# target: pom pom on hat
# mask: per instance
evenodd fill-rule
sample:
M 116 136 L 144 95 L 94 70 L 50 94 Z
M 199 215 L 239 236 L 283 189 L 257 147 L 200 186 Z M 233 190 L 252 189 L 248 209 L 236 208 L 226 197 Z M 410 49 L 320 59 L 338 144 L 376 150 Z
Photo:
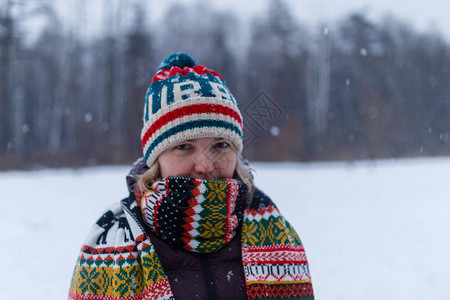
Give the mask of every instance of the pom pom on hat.
M 174 53 L 170 55 L 162 61 L 161 65 L 158 68 L 158 70 L 165 69 L 169 69 L 176 66 L 182 69 L 185 67 L 194 67 L 196 64 L 195 60 L 188 54 L 183 52 L 178 52 L 180 53 Z
M 157 71 L 147 92 L 144 111 L 144 125 L 141 135 L 144 157 L 147 164 L 150 168 L 162 152 L 187 140 L 208 137 L 218 137 L 225 138 L 231 141 L 239 153 L 243 150 L 243 120 L 235 100 L 222 77 L 217 72 L 197 64 L 191 56 L 185 53 L 174 53 L 163 60 Z

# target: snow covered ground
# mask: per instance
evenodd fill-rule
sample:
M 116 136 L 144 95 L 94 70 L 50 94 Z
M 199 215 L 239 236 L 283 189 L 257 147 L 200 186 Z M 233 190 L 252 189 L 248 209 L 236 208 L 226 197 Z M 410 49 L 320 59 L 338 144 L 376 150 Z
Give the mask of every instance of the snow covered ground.
M 257 172 L 256 183 L 276 202 L 287 219 L 291 221 L 303 240 L 310 263 L 316 299 L 370 300 L 375 299 L 450 299 L 450 158 L 344 163 L 285 164 L 263 163 L 252 164 Z M 0 299 L 35 299 L 58 300 L 66 298 L 72 271 L 79 249 L 92 225 L 107 206 L 127 195 L 124 178 L 129 167 L 101 167 L 76 170 L 48 170 L 29 172 L 0 172 L 0 211 L 2 272 L 0 272 Z

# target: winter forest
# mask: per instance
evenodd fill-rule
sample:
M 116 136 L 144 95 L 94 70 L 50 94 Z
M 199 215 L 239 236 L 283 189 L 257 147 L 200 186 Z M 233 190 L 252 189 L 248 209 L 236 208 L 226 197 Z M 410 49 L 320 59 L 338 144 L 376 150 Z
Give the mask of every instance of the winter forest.
M 174 5 L 169 7 L 161 19 L 150 19 L 153 2 L 141 1 L 103 1 L 102 14 L 95 29 L 86 28 L 86 1 L 77 1 L 71 17 L 73 25 L 68 25 L 50 1 L 2 0 L 0 6 L 0 169 L 25 169 L 41 167 L 76 166 L 129 163 L 141 155 L 140 135 L 145 94 L 160 61 L 171 52 L 184 51 L 189 53 L 201 64 L 207 65 L 222 74 L 238 102 L 245 121 L 245 155 L 249 160 L 268 161 L 306 161 L 353 160 L 396 157 L 441 156 L 450 154 L 450 44 L 435 32 L 419 32 L 392 15 L 373 22 L 363 12 L 355 12 L 329 23 L 314 27 L 305 25 L 291 13 L 290 7 L 281 0 L 270 0 L 265 12 L 244 23 L 229 12 L 212 9 L 205 1 L 193 6 Z M 37 26 L 29 26 L 35 19 Z

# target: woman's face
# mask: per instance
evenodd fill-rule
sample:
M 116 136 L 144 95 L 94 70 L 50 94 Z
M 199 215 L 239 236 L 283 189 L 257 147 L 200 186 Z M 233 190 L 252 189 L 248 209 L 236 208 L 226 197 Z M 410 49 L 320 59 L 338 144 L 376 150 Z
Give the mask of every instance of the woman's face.
M 237 155 L 232 146 L 231 142 L 227 139 L 211 137 L 188 140 L 183 142 L 173 147 L 168 149 L 159 156 L 158 160 L 160 167 L 161 177 L 164 178 L 171 176 L 179 176 L 210 180 L 215 179 L 228 178 L 232 178 L 236 167 Z

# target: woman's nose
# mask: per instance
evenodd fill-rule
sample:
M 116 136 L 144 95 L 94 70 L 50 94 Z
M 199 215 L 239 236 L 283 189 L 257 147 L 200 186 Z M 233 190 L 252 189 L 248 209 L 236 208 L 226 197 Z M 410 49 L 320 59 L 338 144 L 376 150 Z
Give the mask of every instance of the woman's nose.
M 194 157 L 194 164 L 195 172 L 199 174 L 208 174 L 214 171 L 214 163 L 215 165 L 214 158 L 206 151 L 205 151 L 200 153 Z

